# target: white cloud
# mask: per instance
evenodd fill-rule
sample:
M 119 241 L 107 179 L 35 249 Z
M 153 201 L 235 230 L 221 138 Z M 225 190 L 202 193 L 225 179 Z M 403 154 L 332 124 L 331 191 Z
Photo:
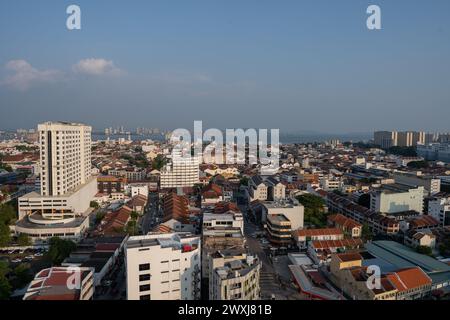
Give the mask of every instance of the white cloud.
M 2 85 L 6 85 L 23 91 L 27 89 L 31 86 L 37 83 L 46 82 L 52 82 L 60 78 L 61 72 L 57 70 L 39 70 L 33 67 L 31 64 L 24 60 L 10 60 L 6 65 L 6 69 L 10 70 L 12 74 L 7 76 L 1 83 Z
M 86 59 L 80 60 L 77 64 L 73 66 L 73 71 L 76 73 L 92 75 L 118 75 L 122 73 L 122 71 L 114 65 L 113 61 L 99 58 L 90 58 Z

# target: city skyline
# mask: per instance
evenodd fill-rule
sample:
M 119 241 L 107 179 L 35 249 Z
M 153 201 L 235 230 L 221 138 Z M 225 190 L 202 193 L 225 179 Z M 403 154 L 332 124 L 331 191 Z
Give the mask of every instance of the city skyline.
M 308 132 L 323 133 L 368 133 L 377 130 L 414 130 L 439 132 L 448 130 L 450 73 L 447 57 L 450 53 L 447 14 L 450 4 L 446 1 L 435 1 L 431 7 L 426 1 L 376 1 L 382 11 L 382 30 L 369 31 L 366 27 L 368 1 L 341 3 L 326 1 L 287 2 L 282 6 L 269 2 L 217 2 L 177 3 L 177 11 L 169 4 L 157 1 L 150 3 L 137 1 L 133 7 L 118 3 L 77 1 L 82 11 L 82 30 L 69 31 L 65 26 L 67 2 L 48 1 L 43 3 L 16 2 L 0 4 L 0 37 L 6 44 L 0 51 L 0 92 L 2 112 L 8 111 L 8 116 L 0 119 L 0 129 L 30 128 L 37 122 L 62 119 L 90 124 L 95 128 L 103 128 L 127 119 L 127 126 L 134 128 L 150 123 L 155 127 L 174 129 L 180 127 L 189 128 L 194 120 L 203 120 L 206 126 L 221 128 L 244 128 L 253 127 L 280 128 L 282 133 Z

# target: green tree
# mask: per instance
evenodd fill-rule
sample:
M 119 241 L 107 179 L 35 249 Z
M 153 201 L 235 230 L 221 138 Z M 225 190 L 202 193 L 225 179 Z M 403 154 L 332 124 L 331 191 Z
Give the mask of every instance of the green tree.
M 26 234 L 21 233 L 17 238 L 17 242 L 19 246 L 30 246 L 32 243 L 30 237 Z
M 16 217 L 16 211 L 14 207 L 12 205 L 8 204 L 4 204 L 0 205 L 0 223 L 8 225 L 15 221 Z
M 95 201 L 90 201 L 90 207 L 96 209 L 100 208 L 99 207 L 99 204 Z
M 8 264 L 6 261 L 0 261 L 0 300 L 5 300 L 9 298 L 11 294 L 11 290 L 12 288 L 7 278 L 7 275 L 10 271 Z
M 406 165 L 410 168 L 419 169 L 425 169 L 429 167 L 429 163 L 426 161 L 411 161 L 413 162 L 410 162 Z
M 325 201 L 321 197 L 310 194 L 305 194 L 297 197 L 298 201 L 304 206 L 305 210 L 305 215 L 304 219 L 306 224 L 313 225 L 320 228 L 326 226 L 327 214 L 325 211 Z
M 417 155 L 417 153 L 415 147 L 407 147 L 393 146 L 387 150 L 388 153 L 401 156 L 412 157 L 416 157 Z
M 166 164 L 166 160 L 164 156 L 162 155 L 158 155 L 154 158 L 152 162 L 152 169 L 161 170 L 164 166 Z
M 131 219 L 134 221 L 136 221 L 138 219 L 139 215 L 136 211 L 132 211 L 130 215 Z
M 76 245 L 73 241 L 69 240 L 62 239 L 57 237 L 54 237 L 50 239 L 50 245 L 49 250 L 46 255 L 54 265 L 58 265 L 66 258 L 76 249 Z
M 100 223 L 103 219 L 105 215 L 105 213 L 103 212 L 97 212 L 96 214 L 95 221 L 96 223 Z
M 240 179 L 240 184 L 244 186 L 248 186 L 249 180 L 249 178 L 244 176 Z
M 0 246 L 4 246 L 8 245 L 11 241 L 11 232 L 9 226 L 5 224 L 0 222 Z
M 132 236 L 136 235 L 137 233 L 137 224 L 135 220 L 130 220 L 132 221 L 129 221 L 125 229 L 126 233 L 127 233 Z
M 0 169 L 6 170 L 8 172 L 12 172 L 13 170 L 11 166 L 10 168 L 10 166 L 0 162 Z
M 18 288 L 22 288 L 27 284 L 33 279 L 33 276 L 30 269 L 30 265 L 25 263 L 22 263 L 15 268 L 14 267 L 13 273 L 15 277 L 14 285 Z
M 370 229 L 368 224 L 363 224 L 362 229 L 361 235 L 362 239 L 368 241 L 366 240 L 371 240 L 373 238 L 373 234 Z
M 432 249 L 430 247 L 426 246 L 417 246 L 416 250 L 418 253 L 431 256 L 432 254 Z

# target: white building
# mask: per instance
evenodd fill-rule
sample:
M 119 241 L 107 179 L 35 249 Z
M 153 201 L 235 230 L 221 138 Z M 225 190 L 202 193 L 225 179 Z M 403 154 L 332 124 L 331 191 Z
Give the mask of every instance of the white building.
M 164 188 L 191 187 L 200 182 L 199 177 L 199 159 L 196 157 L 174 157 L 171 162 L 164 166 L 160 173 L 160 187 Z
M 441 186 L 441 181 L 439 178 L 435 178 L 431 176 L 422 175 L 422 172 L 418 171 L 419 172 L 405 172 L 396 170 L 393 174 L 393 179 L 394 177 L 395 182 L 411 186 L 423 186 L 425 190 L 428 194 L 432 195 L 440 192 Z
M 40 150 L 41 182 L 41 192 L 43 196 L 56 196 L 64 194 L 87 182 L 91 176 L 91 127 L 75 123 L 50 122 L 38 125 Z
M 203 227 L 204 229 L 220 227 L 235 228 L 239 228 L 244 234 L 244 221 L 242 213 L 232 212 L 216 214 L 214 213 L 205 212 L 203 215 Z
M 385 213 L 393 213 L 412 210 L 422 213 L 423 211 L 424 189 L 422 186 L 416 187 L 412 187 L 395 183 L 393 184 L 388 184 L 382 185 L 380 189 L 371 193 L 370 209 L 373 211 Z
M 285 192 L 286 188 L 285 185 L 272 176 L 265 177 L 257 175 L 252 177 L 249 181 L 248 192 L 249 200 L 250 202 L 256 200 L 265 201 L 280 200 L 285 199 L 286 195 Z
M 266 223 L 268 215 L 284 215 L 288 219 L 291 224 L 291 229 L 296 230 L 303 227 L 304 221 L 304 206 L 300 204 L 297 200 L 287 200 L 285 201 L 271 201 L 263 202 L 262 207 L 263 208 L 261 220 L 264 223 Z
M 200 238 L 189 233 L 153 233 L 148 235 L 131 237 L 128 240 L 126 246 L 126 266 L 127 300 L 195 300 L 200 298 L 200 283 L 201 251 Z
M 320 180 L 320 186 L 323 190 L 327 191 L 340 190 L 343 188 L 344 184 L 344 182 L 339 178 L 331 175 L 329 176 L 325 176 L 321 179 Z
M 420 143 L 417 147 L 417 154 L 427 160 L 434 161 L 440 161 L 448 163 L 450 163 L 450 142 L 445 142 L 447 143 L 432 143 L 424 145 L 424 144 L 420 145 Z
M 44 242 L 54 236 L 79 240 L 89 225 L 88 216 L 90 212 L 90 201 L 94 199 L 97 189 L 96 177 L 91 177 L 91 127 L 76 123 L 48 122 L 38 126 L 40 145 L 41 193 L 31 192 L 18 199 L 18 212 L 19 220 L 12 228 L 16 235 L 23 233 L 29 235 L 34 242 Z
M 437 220 L 444 226 L 449 226 L 450 224 L 450 197 L 436 197 L 432 199 L 431 199 L 428 204 L 428 214 L 433 217 Z
M 209 300 L 260 300 L 260 286 L 259 284 L 261 265 L 257 257 L 244 253 L 237 256 L 233 255 L 228 255 L 218 251 L 212 255 L 210 260 L 209 291 Z
M 149 193 L 149 189 L 148 184 L 130 184 L 129 187 L 131 197 L 134 197 L 138 195 L 142 195 L 146 197 L 148 197 Z

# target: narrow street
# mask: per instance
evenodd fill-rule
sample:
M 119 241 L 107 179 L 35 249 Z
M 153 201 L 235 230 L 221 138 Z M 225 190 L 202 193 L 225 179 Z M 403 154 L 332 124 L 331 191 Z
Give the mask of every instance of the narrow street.
M 142 231 L 142 234 L 146 234 L 157 224 L 157 220 L 155 220 L 160 218 L 159 213 L 159 197 L 157 192 L 150 192 L 149 195 L 149 203 L 146 210 L 145 214 L 141 217 L 140 222 L 140 227 Z
M 257 231 L 261 231 L 261 229 L 248 219 L 246 206 L 242 205 L 238 205 L 244 216 L 244 234 L 246 238 L 246 242 L 248 247 L 251 252 L 256 254 L 262 263 L 262 267 L 260 275 L 261 299 L 266 300 L 270 300 L 274 294 L 276 300 L 297 300 L 301 298 L 297 290 L 289 285 L 288 283 L 283 283 L 276 271 L 268 255 L 262 245 L 259 239 L 252 237 L 253 234 Z

